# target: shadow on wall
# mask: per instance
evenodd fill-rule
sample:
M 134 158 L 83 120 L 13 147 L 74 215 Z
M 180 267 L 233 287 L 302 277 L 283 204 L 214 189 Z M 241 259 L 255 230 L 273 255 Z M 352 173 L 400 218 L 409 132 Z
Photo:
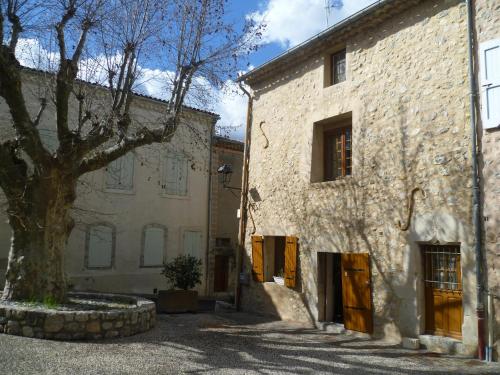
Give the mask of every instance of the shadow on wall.
M 285 226 L 297 234 L 301 246 L 298 263 L 298 288 L 312 321 L 316 320 L 318 305 L 317 252 L 352 252 L 369 253 L 372 267 L 372 294 L 375 335 L 413 336 L 421 332 L 417 325 L 421 325 L 422 306 L 417 303 L 423 300 L 423 281 L 418 242 L 446 241 L 463 242 L 469 247 L 472 240 L 470 231 L 461 223 L 469 223 L 471 194 L 468 184 L 470 180 L 470 169 L 467 149 L 461 145 L 465 139 L 443 135 L 439 126 L 430 126 L 433 122 L 432 113 L 421 113 L 409 120 L 410 104 L 401 102 L 386 122 L 382 132 L 373 131 L 375 119 L 368 110 L 358 115 L 363 121 L 363 128 L 353 128 L 354 154 L 353 176 L 330 182 L 307 184 L 301 189 L 278 189 L 268 192 L 259 188 L 260 202 L 252 202 L 257 233 L 267 233 L 266 225 Z M 283 317 L 269 293 L 268 285 L 253 282 L 243 290 L 243 296 L 252 311 L 258 311 L 263 306 L 270 312 Z M 426 197 L 416 194 L 412 222 L 408 231 L 403 231 L 397 226 L 398 220 L 404 226 L 408 221 L 409 197 L 416 186 L 426 191 Z M 275 186 L 301 186 L 300 182 L 289 181 L 289 174 L 273 176 Z M 472 277 L 473 259 L 464 256 L 462 263 L 464 280 Z M 247 273 L 251 271 L 251 260 L 247 255 L 245 262 Z M 473 303 L 470 297 L 464 298 L 464 305 Z M 440 218 L 450 219 L 447 223 L 438 222 Z M 249 220 L 247 231 L 251 229 L 253 221 Z

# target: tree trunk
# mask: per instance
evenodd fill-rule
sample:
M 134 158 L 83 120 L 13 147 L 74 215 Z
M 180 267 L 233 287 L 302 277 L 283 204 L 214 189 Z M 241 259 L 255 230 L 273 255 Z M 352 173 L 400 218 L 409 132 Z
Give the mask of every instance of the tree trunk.
M 60 171 L 54 170 L 28 184 L 22 201 L 14 201 L 8 198 L 8 216 L 12 231 L 11 246 L 9 255 L 5 286 L 2 298 L 7 300 L 48 301 L 59 303 L 65 300 L 67 289 L 65 270 L 64 254 L 69 236 L 74 226 L 73 221 L 69 214 L 75 197 L 76 180 L 61 177 Z

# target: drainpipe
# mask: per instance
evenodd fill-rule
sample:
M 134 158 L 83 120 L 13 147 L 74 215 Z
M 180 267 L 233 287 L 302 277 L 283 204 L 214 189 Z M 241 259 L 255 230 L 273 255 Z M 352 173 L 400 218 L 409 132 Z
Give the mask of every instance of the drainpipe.
M 467 12 L 468 46 L 468 70 L 470 89 L 470 119 L 472 147 L 472 158 L 473 174 L 472 178 L 473 190 L 473 219 L 475 250 L 475 258 L 476 262 L 475 267 L 477 291 L 477 304 L 476 309 L 478 329 L 478 357 L 481 361 L 485 359 L 485 344 L 484 331 L 485 321 L 484 290 L 482 272 L 482 264 L 483 262 L 481 245 L 482 241 L 481 235 L 480 208 L 480 197 L 477 148 L 477 132 L 476 109 L 477 92 L 474 67 L 474 21 L 473 0 L 466 0 Z
M 251 128 L 253 113 L 253 97 L 245 88 L 241 82 L 239 85 L 242 91 L 247 95 L 248 99 L 246 126 L 244 149 L 243 162 L 242 187 L 240 205 L 240 216 L 238 240 L 238 249 L 236 259 L 236 269 L 237 273 L 235 295 L 235 302 L 236 310 L 240 312 L 241 306 L 241 292 L 240 273 L 242 272 L 243 262 L 243 257 L 245 253 L 245 237 L 247 214 L 248 186 L 248 171 L 251 140 Z
M 212 158 L 213 150 L 214 130 L 217 119 L 212 123 L 210 128 L 209 151 L 208 179 L 207 214 L 207 226 L 206 243 L 205 266 L 205 296 L 209 295 L 208 277 L 209 273 L 209 254 L 210 250 L 211 228 L 212 202 Z

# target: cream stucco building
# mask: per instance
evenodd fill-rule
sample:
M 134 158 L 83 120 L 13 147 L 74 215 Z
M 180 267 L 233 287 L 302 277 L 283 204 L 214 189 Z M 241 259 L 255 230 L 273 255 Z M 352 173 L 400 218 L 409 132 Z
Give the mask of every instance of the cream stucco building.
M 250 160 L 248 174 L 249 200 L 246 230 L 244 273 L 252 276 L 242 285 L 241 302 L 243 309 L 294 320 L 307 320 L 332 330 L 353 329 L 400 343 L 405 337 L 430 346 L 443 344 L 451 352 L 475 354 L 478 342 L 477 294 L 475 244 L 472 214 L 472 163 L 469 96 L 467 9 L 465 1 L 453 0 L 398 1 L 388 0 L 378 2 L 245 75 L 241 78 L 251 87 L 253 96 Z M 490 214 L 486 232 L 487 251 L 488 285 L 498 311 L 498 193 L 498 131 L 480 126 L 480 117 L 478 124 L 485 151 L 484 210 Z M 486 40 L 500 48 L 500 6 L 496 1 L 475 1 L 476 52 Z M 500 75 L 500 53 L 490 55 L 492 61 L 486 62 L 477 52 L 475 74 L 488 67 L 497 79 Z M 492 309 L 489 331 L 493 333 L 492 345 L 498 350 L 500 320 Z M 490 113 L 496 116 L 500 103 L 498 91 L 491 93 Z M 284 286 L 276 276 L 284 276 Z
M 181 124 L 171 142 L 167 144 L 157 144 L 140 148 L 112 163 L 106 168 L 84 176 L 79 186 L 73 214 L 76 224 L 68 243 L 66 258 L 66 267 L 71 286 L 77 290 L 147 294 L 153 294 L 158 290 L 167 288 L 166 279 L 160 274 L 162 264 L 180 254 L 192 254 L 203 261 L 203 283 L 196 288 L 202 296 L 214 294 L 214 273 L 213 249 L 220 240 L 217 236 L 231 239 L 226 247 L 234 246 L 238 220 L 236 214 L 240 199 L 218 193 L 216 165 L 224 159 L 222 148 L 218 147 L 224 140 L 214 135 L 214 128 L 219 116 L 211 112 L 185 107 L 182 114 Z M 143 124 L 155 124 L 163 113 L 165 103 L 148 97 L 135 96 L 132 114 L 135 120 Z M 4 210 L 4 197 L 0 196 L 0 282 L 3 286 L 10 244 L 10 230 Z M 40 127 L 40 133 L 45 146 L 54 151 L 57 146 L 57 140 L 50 118 L 55 109 L 49 106 Z M 34 95 L 38 92 L 41 72 L 25 71 L 24 91 Z M 210 220 L 217 203 L 227 208 L 219 216 L 218 231 L 212 231 Z M 9 116 L 5 103 L 0 103 L 0 123 L 9 125 Z M 230 263 L 226 261 L 218 271 L 230 274 Z M 236 172 L 242 167 L 237 157 L 231 161 Z M 34 114 L 37 109 L 37 102 L 34 98 L 28 105 Z M 227 281 L 223 289 L 226 297 L 230 295 L 230 285 Z M 9 137 L 11 130 L 4 126 L 1 130 L 3 136 Z M 99 93 L 103 89 L 93 87 Z M 237 145 L 241 148 L 241 143 L 232 141 Z

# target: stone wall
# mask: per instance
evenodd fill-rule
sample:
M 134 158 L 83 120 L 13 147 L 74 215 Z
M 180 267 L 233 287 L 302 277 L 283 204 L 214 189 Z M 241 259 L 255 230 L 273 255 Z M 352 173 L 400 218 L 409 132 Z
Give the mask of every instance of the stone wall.
M 70 293 L 69 297 L 95 298 L 124 301 L 133 304 L 133 307 L 120 309 L 101 311 L 86 310 L 82 311 L 61 311 L 53 309 L 31 307 L 24 304 L 4 302 L 0 303 L 0 333 L 44 339 L 67 340 L 80 340 L 84 339 L 91 340 L 120 337 L 124 337 L 147 331 L 155 326 L 156 320 L 156 310 L 155 303 L 145 299 L 126 296 L 99 294 L 78 293 Z
M 499 350 L 500 346 L 500 133 L 499 129 L 481 130 L 481 113 L 479 113 L 479 137 L 482 150 L 482 171 L 481 178 L 482 182 L 483 206 L 485 237 L 486 263 L 487 267 L 486 284 L 493 297 L 493 310 L 494 324 L 493 328 L 496 352 L 496 359 L 500 356 Z M 476 12 L 475 22 L 477 43 L 481 43 L 493 39 L 500 39 L 500 4 L 494 1 L 482 0 L 475 0 Z
M 459 243 L 461 248 L 464 311 L 463 342 L 473 350 L 476 344 L 475 295 L 473 236 L 471 225 L 471 174 L 467 75 L 466 10 L 463 1 L 425 1 L 420 4 L 346 41 L 347 57 L 347 81 L 328 87 L 323 87 L 324 55 L 315 55 L 264 81 L 250 82 L 255 96 L 249 176 L 253 220 L 248 222 L 245 267 L 249 274 L 251 267 L 250 234 L 271 235 L 295 235 L 299 238 L 298 285 L 294 290 L 288 289 L 278 299 L 267 286 L 251 281 L 242 293 L 244 309 L 284 316 L 283 310 L 293 309 L 286 299 L 301 302 L 309 314 L 299 314 L 303 319 L 318 318 L 317 252 L 361 252 L 371 254 L 372 294 L 375 334 L 398 342 L 404 336 L 415 337 L 424 332 L 424 290 L 419 243 Z M 353 176 L 330 182 L 312 183 L 314 128 L 319 122 L 342 115 L 352 117 L 353 145 Z M 409 193 L 417 186 L 426 192 L 425 198 L 417 193 L 409 231 L 399 230 L 397 222 L 407 222 Z M 325 56 L 345 41 L 325 45 Z M 266 142 L 258 125 L 261 121 L 270 146 L 264 148 Z

